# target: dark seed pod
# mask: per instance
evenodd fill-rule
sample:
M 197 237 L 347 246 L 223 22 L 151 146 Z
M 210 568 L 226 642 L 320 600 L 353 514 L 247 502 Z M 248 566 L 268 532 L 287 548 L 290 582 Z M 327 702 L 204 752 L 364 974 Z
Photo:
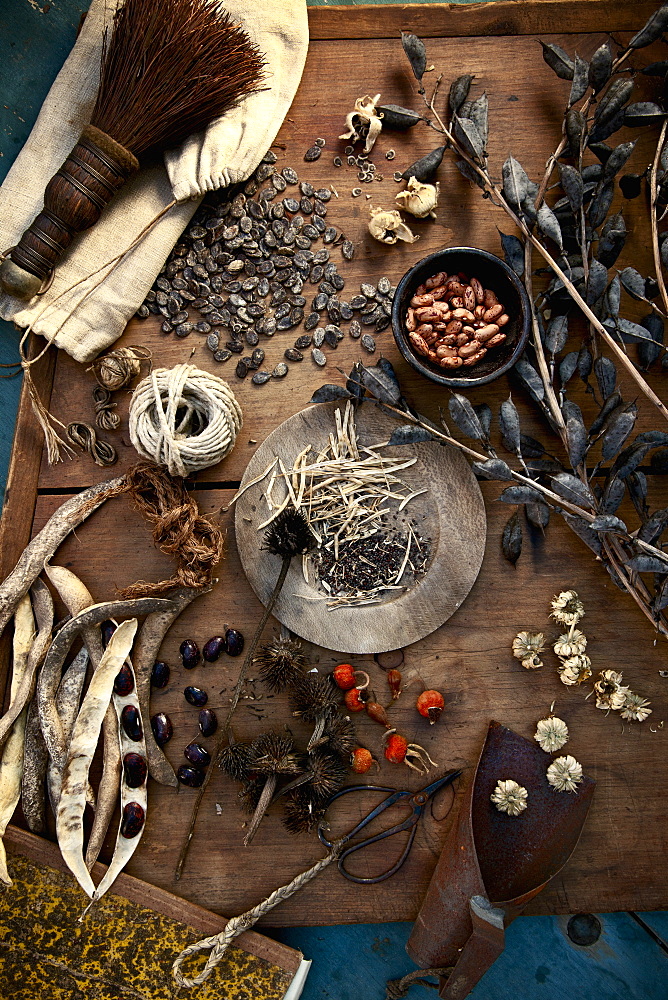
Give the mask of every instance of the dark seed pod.
M 426 51 L 425 46 L 421 39 L 415 34 L 402 31 L 401 36 L 402 46 L 411 66 L 415 78 L 420 82 L 426 69 Z
M 226 652 L 231 656 L 238 656 L 242 653 L 244 646 L 244 637 L 242 633 L 234 628 L 227 629 L 225 634 Z
M 136 742 L 142 739 L 143 733 L 140 714 L 137 708 L 132 705 L 126 705 L 123 709 L 121 715 L 121 724 L 125 733 L 130 740 Z
M 622 193 L 623 197 L 630 200 L 636 198 L 641 194 L 644 175 L 636 174 L 624 174 L 619 180 L 619 186 Z
M 131 802 L 126 804 L 123 810 L 120 831 L 122 836 L 127 839 L 131 839 L 137 836 L 141 831 L 144 825 L 145 819 L 145 813 L 143 808 L 138 802 Z
M 217 717 L 214 711 L 208 708 L 204 708 L 199 712 L 198 722 L 200 731 L 204 737 L 210 737 L 215 733 L 218 725 Z
M 196 707 L 203 707 L 208 702 L 208 696 L 206 692 L 201 689 L 194 686 L 189 686 L 184 689 L 184 695 L 187 701 L 192 705 Z
M 189 640 L 184 640 L 179 647 L 179 651 L 182 658 L 183 666 L 187 669 L 192 669 L 197 666 L 200 660 L 200 652 L 196 642 Z
M 382 106 L 377 106 L 376 111 L 377 115 L 382 119 L 384 129 L 395 130 L 404 130 L 413 127 L 417 122 L 421 120 L 421 116 L 412 110 L 393 104 Z
M 109 620 L 106 620 L 100 625 L 103 645 L 106 648 L 117 627 L 115 623 Z
M 182 784 L 192 788 L 198 788 L 202 786 L 205 778 L 205 773 L 192 766 L 182 765 L 177 769 L 177 779 Z
M 194 765 L 202 767 L 207 767 L 211 762 L 211 755 L 204 747 L 194 742 L 184 748 L 184 754 L 187 760 Z
M 208 662 L 216 662 L 223 651 L 224 653 L 226 646 L 226 640 L 221 636 L 216 636 L 209 639 L 205 644 L 203 648 L 203 659 Z
M 153 666 L 151 674 L 151 685 L 156 688 L 162 689 L 168 684 L 170 676 L 170 667 L 163 661 L 156 661 Z
M 122 697 L 128 696 L 134 687 L 134 679 L 132 671 L 128 664 L 124 664 L 114 680 L 113 689 L 116 694 Z
M 404 180 L 408 180 L 412 177 L 421 182 L 426 182 L 430 180 L 442 162 L 447 145 L 436 148 L 409 166 L 401 175 Z
M 132 752 L 125 754 L 123 760 L 123 774 L 125 783 L 128 787 L 133 788 L 141 787 L 145 783 L 147 776 L 147 763 L 144 757 L 137 753 Z
M 169 716 L 164 713 L 158 713 L 151 718 L 151 727 L 156 743 L 161 747 L 165 745 L 172 738 L 173 732 L 173 727 Z

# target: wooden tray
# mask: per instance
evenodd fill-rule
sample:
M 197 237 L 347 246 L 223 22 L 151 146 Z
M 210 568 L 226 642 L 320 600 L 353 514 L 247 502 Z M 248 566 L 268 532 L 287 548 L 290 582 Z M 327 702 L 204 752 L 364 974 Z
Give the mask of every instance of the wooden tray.
M 552 704 L 571 729 L 570 749 L 599 784 L 581 842 L 567 867 L 528 909 L 536 914 L 668 907 L 668 873 L 664 862 L 668 833 L 661 790 L 667 779 L 666 728 L 657 729 L 668 713 L 664 649 L 633 602 L 622 595 L 559 518 L 523 552 L 515 570 L 500 555 L 500 532 L 510 510 L 495 501 L 501 486 L 482 483 L 488 518 L 487 547 L 481 572 L 465 603 L 442 628 L 406 649 L 406 668 L 418 670 L 425 683 L 445 690 L 447 711 L 433 728 L 418 716 L 407 693 L 391 711 L 392 721 L 410 738 L 425 745 L 441 770 L 474 761 L 492 716 L 528 737 Z M 607 38 L 598 29 L 603 26 L 617 34 L 640 27 L 656 3 L 527 1 L 467 6 L 316 8 L 310 11 L 312 42 L 301 87 L 276 143 L 280 165 L 291 164 L 316 185 L 334 182 L 340 195 L 330 203 L 329 219 L 357 243 L 356 259 L 340 266 L 352 295 L 358 282 L 388 274 L 395 282 L 411 263 L 444 243 L 444 224 L 461 241 L 499 252 L 497 226 L 508 232 L 511 226 L 470 188 L 447 157 L 441 169 L 442 199 L 438 222 L 417 223 L 421 238 L 416 247 L 384 247 L 363 236 L 369 202 L 349 197 L 356 173 L 331 166 L 344 115 L 358 95 L 381 91 L 384 100 L 410 106 L 415 88 L 397 40 L 401 27 L 429 36 L 428 58 L 449 75 L 474 72 L 476 92 L 488 91 L 491 123 L 490 158 L 497 171 L 510 150 L 535 177 L 560 137 L 560 111 L 569 88 L 544 66 L 535 32 L 587 57 Z M 229 544 L 218 587 L 187 610 L 167 637 L 161 655 L 173 666 L 173 683 L 154 697 L 153 710 L 171 714 L 176 735 L 167 749 L 175 766 L 195 729 L 195 716 L 181 695 L 184 684 L 199 682 L 209 690 L 212 707 L 223 711 L 236 675 L 237 663 L 227 658 L 184 677 L 178 666 L 177 648 L 185 636 L 203 641 L 228 622 L 250 635 L 262 609 L 239 567 L 231 513 L 225 510 L 257 445 L 281 422 L 305 406 L 320 382 L 340 379 L 334 365 L 347 369 L 360 354 L 358 344 L 346 338 L 324 371 L 306 362 L 293 367 L 285 382 L 258 387 L 236 381 L 230 368 L 215 365 L 217 374 L 228 373 L 245 413 L 244 431 L 226 464 L 198 476 L 196 497 L 204 511 L 221 513 Z M 151 787 L 147 830 L 128 873 L 224 914 L 241 912 L 323 855 L 314 837 L 288 837 L 273 809 L 250 848 L 242 848 L 244 816 L 238 811 L 235 788 L 221 776 L 213 780 L 182 880 L 175 885 L 172 873 L 191 810 L 192 792 Z M 644 726 L 626 727 L 559 683 L 552 655 L 542 670 L 526 673 L 510 655 L 511 638 L 523 627 L 554 631 L 547 618 L 551 596 L 574 585 L 587 608 L 586 631 L 595 668 L 623 668 L 626 682 L 652 700 L 654 714 Z M 331 868 L 268 916 L 266 923 L 290 925 L 412 919 L 418 910 L 445 835 L 445 824 L 428 814 L 403 870 L 382 886 L 353 887 Z M 24 544 L 68 494 L 106 475 L 86 459 L 40 469 L 40 439 L 24 396 L 18 425 L 0 541 L 2 576 L 12 568 Z M 157 578 L 169 571 L 169 562 L 152 548 L 148 531 L 122 498 L 107 503 L 62 547 L 57 559 L 79 573 L 99 601 L 141 576 Z M 92 418 L 92 377 L 65 355 L 49 354 L 39 368 L 40 389 L 59 419 Z M 122 342 L 149 345 L 159 365 L 185 361 L 195 346 L 194 363 L 213 370 L 211 355 L 194 334 L 185 342 L 160 334 L 157 321 L 131 322 Z M 289 721 L 287 704 L 250 682 L 247 693 L 263 696 L 242 701 L 234 724 L 239 738 Z M 407 396 L 434 420 L 448 399 L 402 364 L 388 331 L 378 338 L 379 348 L 395 363 Z M 417 128 L 407 135 L 380 136 L 377 163 L 390 145 L 397 150 L 396 164 L 407 164 L 434 146 L 434 136 Z M 510 389 L 505 377 L 469 396 L 496 409 Z M 380 754 L 382 729 L 365 717 L 359 724 L 360 740 Z M 650 270 L 647 248 L 631 237 L 624 262 Z M 386 180 L 373 186 L 373 203 L 389 204 L 397 188 L 386 169 Z M 126 469 L 136 459 L 127 437 L 124 404 L 118 470 Z M 381 780 L 418 788 L 418 777 L 386 765 Z M 350 659 L 368 671 L 381 698 L 385 681 L 370 655 Z M 543 438 L 546 431 L 517 394 L 525 431 Z M 325 153 L 316 164 L 304 164 L 302 155 L 318 135 L 327 139 Z M 307 647 L 320 669 L 330 670 L 340 658 L 323 648 Z M 661 477 L 651 479 L 652 507 L 668 505 L 668 492 Z M 631 234 L 645 211 L 639 199 L 623 206 Z M 651 158 L 650 145 L 641 135 L 633 161 L 641 171 Z M 275 337 L 267 358 L 278 360 L 293 338 Z M 579 401 L 588 420 L 596 413 L 591 397 L 582 392 Z M 643 406 L 638 431 L 656 423 L 649 406 Z M 651 375 L 650 382 L 663 393 L 661 378 Z M 637 393 L 622 379 L 626 399 Z

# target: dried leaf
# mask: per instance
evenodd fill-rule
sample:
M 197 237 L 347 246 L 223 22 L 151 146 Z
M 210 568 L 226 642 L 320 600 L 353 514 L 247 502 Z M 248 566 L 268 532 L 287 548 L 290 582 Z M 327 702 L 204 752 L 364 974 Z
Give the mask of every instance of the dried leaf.
M 569 108 L 580 101 L 587 91 L 589 80 L 589 64 L 576 53 L 575 57 L 574 70 L 572 77 L 572 85 L 569 97 L 568 104 Z
M 484 159 L 484 143 L 473 121 L 469 119 L 456 117 L 454 123 L 454 135 L 466 152 L 473 158 L 482 162 Z
M 664 60 L 662 61 L 654 62 L 640 69 L 642 74 L 651 76 L 664 77 L 668 74 L 668 61 Z
M 648 332 L 653 341 L 644 341 L 638 344 L 638 358 L 641 366 L 645 371 L 655 362 L 661 353 L 661 346 L 664 340 L 664 326 L 662 318 L 654 313 L 650 313 L 641 320 L 641 324 Z
M 616 318 L 619 314 L 621 295 L 621 283 L 618 275 L 615 275 L 607 290 L 605 300 L 608 312 L 612 317 Z
M 608 271 L 598 260 L 592 260 L 590 267 L 589 277 L 587 287 L 586 301 L 588 305 L 592 305 L 599 301 L 605 292 L 608 280 Z
M 624 444 L 634 428 L 637 416 L 637 407 L 632 402 L 627 408 L 616 415 L 612 420 L 603 437 L 602 450 L 602 457 L 604 461 L 608 461 L 615 457 L 621 450 Z
M 546 503 L 541 501 L 533 503 L 528 503 L 524 506 L 527 519 L 532 526 L 538 528 L 543 532 L 548 525 L 550 517 L 550 509 Z
M 525 458 L 538 458 L 544 454 L 546 450 L 540 441 L 529 435 L 521 434 L 520 439 L 520 445 L 522 453 Z
M 578 478 L 567 472 L 562 472 L 551 478 L 552 487 L 553 491 L 563 498 L 575 504 L 579 505 L 583 503 L 588 506 L 594 508 L 596 504 L 595 498 L 589 490 Z
M 509 481 L 513 479 L 513 474 L 511 468 L 503 460 L 496 458 L 491 458 L 484 462 L 476 462 L 472 463 L 472 468 L 475 474 L 491 480 Z
M 620 506 L 624 497 L 626 486 L 624 481 L 613 475 L 607 484 L 604 490 L 600 505 L 601 512 L 607 514 L 613 514 Z
M 652 473 L 665 474 L 668 470 L 668 449 L 662 449 L 654 454 L 651 459 L 650 466 Z
M 666 113 L 659 105 L 652 102 L 638 102 L 627 107 L 624 112 L 624 126 L 634 128 L 657 124 L 662 122 L 666 116 Z
M 489 130 L 488 125 L 488 111 L 489 107 L 487 94 L 484 92 L 475 101 L 471 102 L 467 115 L 461 115 L 470 119 L 474 124 L 482 140 L 484 152 L 486 151 Z
M 548 66 L 552 69 L 559 78 L 567 80 L 572 80 L 574 76 L 574 64 L 572 59 L 568 55 L 563 48 L 553 43 L 550 44 L 540 41 L 543 51 L 543 57 Z
M 644 26 L 631 40 L 628 47 L 634 49 L 645 47 L 659 38 L 668 27 L 668 4 L 663 4 L 659 9 L 652 14 Z
M 559 315 L 551 319 L 546 332 L 545 341 L 545 345 L 550 353 L 553 357 L 561 352 L 565 346 L 568 338 L 568 316 L 564 315 Z
M 605 218 L 611 206 L 614 194 L 614 182 L 600 183 L 588 209 L 588 216 L 590 224 L 594 228 L 598 227 Z
M 529 178 L 519 162 L 510 155 L 505 162 L 502 169 L 503 185 L 503 193 L 509 203 L 515 208 L 520 209 L 526 196 L 528 191 Z
M 380 369 L 393 383 L 398 391 L 401 391 L 401 389 L 394 367 L 388 358 L 381 356 L 377 363 L 376 367 Z
M 637 470 L 628 477 L 626 481 L 630 497 L 639 516 L 641 521 L 645 521 L 649 515 L 649 509 L 646 502 L 647 494 L 647 478 L 641 471 Z
M 588 436 L 581 417 L 579 419 L 572 417 L 566 421 L 566 429 L 570 464 L 573 469 L 577 469 L 583 462 L 588 448 Z
M 632 80 L 619 78 L 613 82 L 601 99 L 596 109 L 594 116 L 594 122 L 598 125 L 602 126 L 606 124 L 617 115 L 630 98 L 634 85 Z
M 624 247 L 626 240 L 627 234 L 625 226 L 621 228 L 610 229 L 606 231 L 605 227 L 599 240 L 596 257 L 605 267 L 612 267 L 616 261 Z
M 401 40 L 404 51 L 408 59 L 415 77 L 420 83 L 426 68 L 426 50 L 424 44 L 419 37 L 414 34 L 402 31 L 401 36 Z
M 526 389 L 537 402 L 542 402 L 545 392 L 545 388 L 541 378 L 531 364 L 524 358 L 520 358 L 513 369 Z
M 352 394 L 345 388 L 334 384 L 326 384 L 316 389 L 311 398 L 311 402 L 316 403 L 327 402 L 339 399 L 350 399 Z
M 666 577 L 656 589 L 656 594 L 652 604 L 652 610 L 657 615 L 668 606 L 668 577 Z M 665 672 L 659 670 L 660 676 L 666 676 Z
M 643 277 L 632 267 L 628 266 L 621 271 L 620 278 L 623 287 L 635 300 L 645 300 L 645 282 Z
M 433 436 L 427 429 L 416 426 L 412 424 L 405 424 L 398 427 L 393 431 L 387 445 L 405 445 L 434 440 Z
M 550 238 L 558 245 L 560 250 L 563 250 L 563 242 L 561 228 L 557 219 L 553 211 L 544 203 L 538 208 L 537 217 L 537 222 L 542 233 Z
M 600 356 L 594 363 L 594 371 L 602 398 L 605 400 L 614 392 L 617 378 L 617 372 L 614 364 L 608 357 Z
M 574 166 L 568 165 L 563 165 L 560 170 L 560 179 L 562 188 L 564 191 L 573 214 L 578 213 L 583 203 L 583 179 L 580 173 Z
M 468 74 L 463 74 L 454 80 L 450 86 L 449 95 L 449 106 L 453 115 L 456 115 L 460 110 L 463 104 L 467 100 L 473 76 Z
M 485 402 L 480 404 L 474 405 L 474 410 L 483 428 L 486 438 L 489 438 L 492 416 L 492 412 L 489 406 Z
M 649 431 L 638 434 L 635 440 L 634 444 L 650 444 L 654 447 L 664 446 L 668 445 L 668 434 L 661 431 Z
M 626 526 L 621 519 L 613 515 L 605 514 L 596 517 L 590 526 L 593 530 L 604 533 L 609 532 L 624 534 L 628 534 Z
M 401 392 L 396 378 L 386 372 L 379 366 L 367 367 L 363 366 L 360 375 L 364 385 L 380 402 L 394 406 L 398 404 L 401 398 Z
M 662 534 L 668 525 L 668 508 L 664 508 L 654 512 L 651 516 L 639 529 L 636 536 L 641 540 L 655 546 Z
M 559 375 L 562 386 L 565 386 L 570 380 L 577 369 L 578 355 L 578 351 L 574 351 L 567 354 L 560 363 L 559 370 Z
M 364 397 L 366 389 L 362 380 L 362 366 L 360 362 L 356 362 L 347 377 L 346 384 L 346 388 L 354 399 L 360 400 Z
M 590 437 L 595 437 L 602 429 L 613 411 L 622 405 L 622 398 L 620 392 L 616 391 L 608 396 L 604 401 L 598 415 L 593 422 L 590 428 L 589 433 Z
M 616 328 L 622 335 L 624 341 L 628 342 L 645 341 L 654 342 L 652 335 L 647 331 L 645 327 L 638 324 L 623 317 L 619 317 L 616 322 Z
M 578 353 L 577 366 L 579 377 L 586 383 L 592 370 L 593 362 L 591 353 L 586 346 L 583 346 Z
M 447 145 L 443 145 L 432 150 L 427 154 L 412 164 L 403 172 L 402 177 L 405 181 L 413 177 L 422 182 L 428 182 L 432 177 L 442 162 Z
M 521 240 L 517 237 L 513 235 L 507 235 L 498 230 L 501 239 L 505 260 L 509 267 L 521 278 L 524 272 L 524 246 Z
M 595 93 L 598 93 L 608 81 L 611 75 L 612 63 L 612 55 L 608 44 L 604 42 L 596 51 L 591 58 L 589 70 L 589 81 Z
M 450 415 L 452 419 L 462 433 L 471 438 L 476 439 L 482 439 L 486 436 L 484 430 L 476 413 L 468 399 L 460 394 L 453 393 L 449 400 L 448 407 Z
M 483 179 L 470 164 L 467 160 L 459 159 L 454 162 L 460 172 L 464 177 L 466 179 L 480 188 L 484 190 L 485 183 Z
M 658 557 L 649 555 L 638 555 L 630 559 L 626 564 L 627 568 L 640 573 L 644 572 L 665 574 L 668 573 L 668 558 L 664 560 Z
M 539 491 L 527 486 L 521 485 L 507 487 L 497 499 L 505 503 L 514 504 L 519 504 L 531 502 L 537 502 L 543 499 Z
M 513 402 L 511 397 L 501 403 L 499 415 L 499 425 L 504 445 L 507 450 L 515 454 L 519 454 L 521 449 L 520 438 L 520 421 L 518 412 Z
M 615 461 L 611 469 L 612 473 L 617 475 L 621 479 L 627 479 L 633 474 L 649 452 L 655 446 L 652 444 L 640 444 L 636 441 L 631 445 L 624 449 Z
M 588 547 L 594 552 L 596 556 L 600 556 L 602 551 L 602 547 L 600 539 L 596 532 L 592 530 L 588 522 L 580 517 L 561 511 L 563 518 L 569 526 Z
M 522 529 L 518 510 L 511 516 L 504 527 L 502 535 L 502 551 L 505 558 L 514 565 L 515 565 L 521 553 L 522 547 Z
M 620 143 L 613 151 L 605 164 L 602 177 L 604 183 L 613 180 L 618 172 L 623 168 L 631 155 L 635 147 L 635 141 Z
M 414 111 L 395 104 L 386 104 L 388 105 L 376 106 L 376 115 L 382 119 L 383 129 L 394 130 L 404 130 L 412 127 L 422 120 L 422 116 Z
M 586 123 L 584 116 L 579 110 L 572 108 L 567 112 L 565 119 L 565 130 L 569 145 L 571 155 L 578 155 L 582 138 Z

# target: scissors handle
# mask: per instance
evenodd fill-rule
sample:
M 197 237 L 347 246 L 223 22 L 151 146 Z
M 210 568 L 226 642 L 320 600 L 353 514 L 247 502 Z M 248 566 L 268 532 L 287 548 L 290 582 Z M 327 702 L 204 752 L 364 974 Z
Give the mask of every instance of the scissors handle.
M 399 870 L 404 863 L 411 849 L 417 830 L 416 819 L 413 823 L 405 846 L 401 854 L 393 866 L 379 876 L 371 877 L 362 877 L 353 875 L 345 866 L 345 859 L 353 853 L 374 843 L 385 839 L 397 832 L 395 828 L 367 839 L 360 843 L 346 849 L 340 856 L 338 862 L 338 870 L 350 881 L 360 884 L 377 884 L 389 878 Z
M 353 785 L 345 787 L 334 794 L 329 800 L 327 808 L 336 800 L 344 795 L 362 792 L 380 792 L 387 793 L 388 797 L 382 801 L 372 810 L 350 831 L 345 836 L 344 840 L 347 841 L 351 839 L 381 813 L 401 799 L 409 798 L 412 793 L 385 786 L 363 785 Z M 327 840 L 321 824 L 318 828 L 319 838 L 324 845 L 331 848 L 334 841 Z M 379 839 L 384 839 L 386 832 Z M 396 828 L 392 828 L 392 832 L 396 832 Z

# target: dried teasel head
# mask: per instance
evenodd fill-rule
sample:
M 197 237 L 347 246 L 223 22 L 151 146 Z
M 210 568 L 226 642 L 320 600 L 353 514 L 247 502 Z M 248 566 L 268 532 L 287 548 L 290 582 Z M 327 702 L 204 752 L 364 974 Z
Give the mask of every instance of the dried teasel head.
M 262 548 L 276 555 L 286 558 L 306 554 L 315 546 L 316 541 L 304 513 L 293 507 L 288 507 L 277 516 L 267 529 L 265 533 Z
M 594 686 L 594 690 L 596 694 L 596 707 L 602 710 L 611 711 L 619 711 L 624 707 L 627 695 L 631 692 L 628 686 L 622 686 L 623 676 L 621 672 L 607 669 L 598 673 Z
M 572 590 L 568 590 L 562 592 L 551 601 L 552 609 L 551 616 L 557 621 L 570 626 L 576 624 L 585 614 L 584 606 L 576 591 Z
M 300 717 L 306 722 L 317 722 L 321 717 L 330 718 L 335 716 L 338 710 L 337 689 L 328 677 L 320 675 L 316 670 L 301 676 L 293 686 L 290 691 L 293 708 L 293 714 Z
M 303 667 L 306 662 L 301 643 L 284 637 L 280 637 L 265 644 L 260 650 L 253 662 L 258 666 L 261 679 L 271 690 L 278 693 L 291 686 L 303 675 Z
M 355 142 L 362 138 L 362 130 L 366 130 L 364 152 L 369 154 L 382 130 L 382 121 L 375 111 L 381 96 L 379 92 L 373 98 L 368 95 L 356 99 L 354 109 L 346 115 L 346 131 L 338 138 L 351 140 Z
M 87 371 L 93 371 L 96 379 L 101 386 L 110 391 L 120 390 L 126 386 L 137 376 L 141 373 L 141 362 L 150 359 L 152 355 L 149 349 L 139 346 L 129 346 L 115 349 L 95 361 Z
M 652 703 L 648 700 L 639 695 L 629 691 L 626 695 L 624 705 L 620 716 L 627 721 L 642 722 L 646 720 L 653 710 L 648 706 Z
M 543 664 L 539 655 L 545 649 L 545 637 L 543 633 L 531 633 L 527 631 L 520 631 L 514 639 L 512 645 L 513 654 L 517 659 L 521 661 L 523 666 L 528 669 L 536 669 L 542 667 Z
M 556 717 L 551 716 L 538 722 L 536 732 L 534 738 L 543 750 L 550 753 L 561 749 L 569 739 L 569 732 L 566 723 L 562 720 Z
M 564 791 L 573 792 L 577 791 L 577 786 L 582 780 L 582 767 L 576 759 L 570 755 L 566 755 L 558 758 L 547 768 L 547 781 L 558 791 Z
M 322 747 L 347 760 L 350 755 L 358 746 L 358 742 L 353 724 L 349 717 L 337 714 L 326 722 L 322 736 L 312 748 Z
M 528 793 L 526 789 L 513 779 L 499 779 L 490 799 L 499 812 L 504 812 L 510 816 L 517 816 L 527 808 L 528 797 Z
M 308 789 L 315 802 L 320 803 L 324 802 L 343 786 L 347 772 L 346 767 L 338 756 L 321 747 L 311 751 L 307 756 L 305 771 L 309 776 L 308 782 L 301 787 Z
M 562 661 L 558 669 L 561 681 L 567 686 L 571 686 L 579 684 L 591 677 L 591 659 L 585 654 L 579 654 Z
M 286 795 L 284 803 L 284 813 L 283 822 L 288 831 L 293 834 L 299 834 L 313 830 L 324 816 L 326 806 L 316 802 L 307 787 L 301 786 L 294 789 Z
M 243 780 L 241 789 L 239 791 L 238 796 L 242 810 L 248 813 L 254 813 L 258 805 L 264 789 L 266 778 L 257 776 L 253 777 L 248 777 Z
M 439 183 L 434 184 L 421 182 L 414 177 L 410 177 L 406 188 L 395 195 L 395 201 L 400 208 L 418 218 L 424 218 L 428 216 L 435 219 L 440 189 Z
M 221 751 L 219 766 L 223 770 L 233 779 L 239 781 L 245 780 L 250 775 L 255 754 L 254 755 L 253 746 L 251 742 L 238 742 L 232 743 Z
M 575 629 L 570 632 L 560 635 L 553 647 L 555 654 L 561 658 L 566 659 L 585 652 L 587 645 L 587 639 L 583 632 L 577 629 Z
M 370 235 L 375 239 L 386 244 L 394 244 L 399 240 L 412 244 L 420 238 L 414 235 L 409 228 L 403 221 L 398 211 L 371 207 L 368 228 Z
M 294 751 L 294 741 L 290 735 L 271 732 L 262 734 L 254 740 L 251 748 L 254 755 L 252 765 L 252 769 L 262 774 L 296 774 L 300 769 L 298 756 Z

